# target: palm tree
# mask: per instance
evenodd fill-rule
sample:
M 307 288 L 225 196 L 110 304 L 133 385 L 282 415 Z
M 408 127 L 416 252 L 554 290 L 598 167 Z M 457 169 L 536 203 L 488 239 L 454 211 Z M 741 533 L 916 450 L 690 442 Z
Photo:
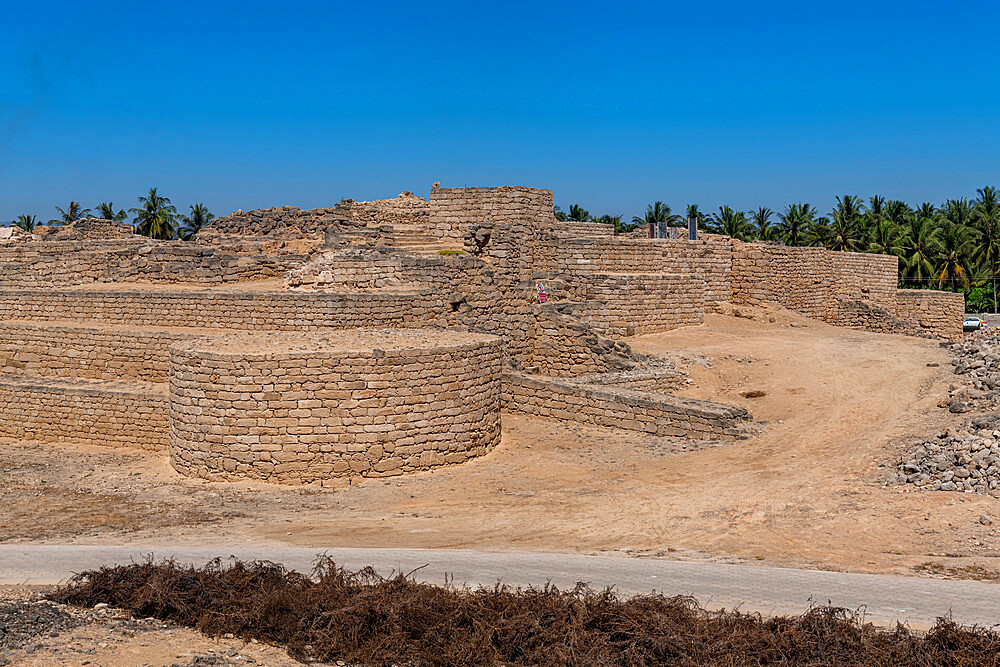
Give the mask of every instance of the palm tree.
M 903 255 L 905 274 L 919 284 L 924 282 L 934 274 L 935 259 L 940 250 L 940 230 L 934 219 L 925 217 L 915 217 L 910 220 L 905 238 Z
M 878 195 L 869 197 L 868 212 L 874 222 L 883 217 L 886 203 L 885 198 Z
M 682 218 L 678 215 L 672 213 L 669 205 L 661 201 L 657 201 L 647 206 L 647 210 L 643 217 L 634 216 L 632 219 L 634 225 L 646 223 L 657 224 L 664 221 L 668 226 L 682 222 Z
M 825 239 L 825 245 L 833 250 L 842 251 L 853 251 L 859 247 L 865 234 L 865 230 L 862 225 L 865 209 L 859 197 L 848 195 L 837 196 L 837 204 L 832 213 L 828 232 Z
M 569 220 L 572 221 L 576 221 L 580 222 L 587 221 L 591 218 L 590 213 L 577 204 L 570 205 Z
M 805 246 L 827 247 L 830 242 L 832 233 L 830 220 L 825 216 L 813 217 L 807 227 Z
M 31 233 L 39 222 L 35 215 L 28 214 L 20 214 L 14 222 L 14 226 L 19 228 L 26 232 Z
M 113 202 L 101 202 L 96 208 L 97 217 L 115 222 L 122 222 L 127 219 L 127 214 L 125 210 L 119 209 L 116 213 Z
M 194 205 L 190 206 L 190 215 L 184 216 L 182 220 L 183 224 L 179 232 L 180 239 L 191 241 L 197 233 L 215 217 L 201 202 Z M 619 224 L 621 216 L 618 216 Z
M 867 248 L 868 252 L 901 257 L 904 251 L 904 236 L 900 227 L 896 226 L 890 220 L 880 219 L 871 229 Z
M 950 222 L 945 222 L 940 229 L 938 280 L 942 283 L 946 281 L 950 284 L 951 291 L 956 291 L 956 283 L 960 280 L 964 288 L 968 286 L 968 263 L 973 247 L 974 231 L 970 228 L 963 225 Z
M 939 217 L 939 211 L 931 202 L 923 202 L 913 213 L 919 217 L 933 218 L 935 219 Z
M 802 202 L 788 205 L 783 213 L 779 215 L 780 222 L 778 226 L 779 237 L 786 244 L 792 246 L 801 246 L 806 244 L 807 235 L 817 222 L 817 209 L 810 204 Z
M 69 224 L 78 220 L 86 216 L 90 209 L 83 209 L 80 203 L 72 200 L 66 210 L 56 206 L 55 208 L 60 212 L 61 217 L 56 219 L 50 220 L 50 224 L 60 225 Z
M 771 223 L 770 219 L 773 214 L 772 209 L 765 207 L 759 207 L 755 211 L 751 211 L 751 222 L 756 228 L 757 238 L 764 241 L 769 240 Z
M 885 203 L 883 216 L 897 225 L 905 225 L 912 217 L 912 212 L 909 206 L 904 202 L 896 200 L 891 200 Z
M 559 221 L 564 222 L 568 220 L 568 215 L 557 205 L 553 205 L 553 213 L 556 220 Z
M 1000 255 L 1000 196 L 995 188 L 991 186 L 986 186 L 977 190 L 978 196 L 973 207 L 973 214 L 975 226 L 979 233 L 979 238 L 974 254 L 974 259 L 988 266 L 993 296 L 994 312 L 997 312 L 996 270 Z
M 150 189 L 147 195 L 138 197 L 141 207 L 129 209 L 135 216 L 133 222 L 136 226 L 138 233 L 157 239 L 169 239 L 174 237 L 176 233 L 177 211 L 168 198 L 158 194 L 156 187 Z
M 736 211 L 727 205 L 719 207 L 718 213 L 711 215 L 710 219 L 713 224 L 713 230 L 717 233 L 726 235 L 739 240 L 745 240 L 749 238 L 752 233 L 750 226 L 743 211 Z

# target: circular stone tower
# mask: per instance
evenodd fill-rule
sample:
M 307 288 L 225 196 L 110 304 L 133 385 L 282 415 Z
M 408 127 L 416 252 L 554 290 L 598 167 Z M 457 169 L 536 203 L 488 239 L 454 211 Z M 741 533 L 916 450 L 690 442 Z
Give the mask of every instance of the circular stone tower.
M 170 355 L 170 461 L 181 474 L 216 480 L 258 479 L 288 484 L 302 484 L 336 478 L 389 476 L 455 463 L 486 453 L 500 441 L 500 339 L 487 335 L 416 329 L 408 330 L 347 330 L 319 333 L 243 333 L 193 339 L 172 345 Z

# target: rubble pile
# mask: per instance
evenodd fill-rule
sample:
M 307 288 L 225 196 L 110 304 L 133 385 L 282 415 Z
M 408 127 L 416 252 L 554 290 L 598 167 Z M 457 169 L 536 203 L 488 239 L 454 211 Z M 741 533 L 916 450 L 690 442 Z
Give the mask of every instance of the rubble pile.
M 889 477 L 888 484 L 912 484 L 924 490 L 959 491 L 972 492 L 1000 497 L 1000 414 L 991 414 L 967 421 L 963 427 L 944 431 L 935 437 L 917 442 L 897 465 L 896 473 Z

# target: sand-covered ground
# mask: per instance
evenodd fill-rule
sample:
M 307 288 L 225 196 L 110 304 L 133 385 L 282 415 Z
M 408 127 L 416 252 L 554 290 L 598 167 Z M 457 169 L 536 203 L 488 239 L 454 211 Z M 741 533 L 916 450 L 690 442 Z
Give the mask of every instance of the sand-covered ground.
M 883 485 L 901 451 L 913 439 L 960 423 L 974 415 L 953 415 L 936 406 L 952 379 L 949 355 L 936 341 L 835 328 L 786 311 L 740 308 L 727 315 L 708 315 L 703 325 L 632 339 L 635 351 L 672 358 L 688 369 L 691 381 L 680 394 L 748 407 L 762 427 L 752 439 L 719 446 L 505 414 L 503 442 L 490 455 L 465 464 L 404 477 L 369 480 L 351 488 L 282 487 L 258 483 L 215 483 L 185 478 L 171 470 L 164 454 L 95 447 L 15 442 L 0 445 L 0 542 L 142 544 L 427 547 L 596 553 L 627 552 L 637 556 L 763 562 L 769 564 L 880 572 L 925 573 L 932 563 L 958 575 L 992 577 L 1000 568 L 1000 501 L 986 496 L 945 492 L 913 493 Z M 982 513 L 998 519 L 990 526 L 978 522 Z

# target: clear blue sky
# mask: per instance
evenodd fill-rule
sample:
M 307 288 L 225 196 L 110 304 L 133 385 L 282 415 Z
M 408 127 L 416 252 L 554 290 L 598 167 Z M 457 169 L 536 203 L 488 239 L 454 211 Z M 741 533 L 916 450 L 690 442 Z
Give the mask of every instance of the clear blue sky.
M 679 208 L 692 201 L 711 211 L 722 202 L 741 209 L 807 199 L 827 212 L 837 194 L 880 194 L 913 202 L 974 195 L 976 187 L 1000 182 L 1000 3 L 910 1 L 649 3 L 611 2 L 347 2 L 54 2 L 4 2 L 0 50 L 0 221 L 27 211 L 47 220 L 72 198 L 91 206 L 104 199 L 126 207 L 153 184 L 183 209 L 200 200 L 216 213 L 280 204 L 325 207 L 343 196 L 365 199 L 388 197 L 408 188 L 424 196 L 435 179 L 447 186 L 517 184 L 553 188 L 558 204 L 581 203 L 593 213 L 639 214 L 655 198 Z

